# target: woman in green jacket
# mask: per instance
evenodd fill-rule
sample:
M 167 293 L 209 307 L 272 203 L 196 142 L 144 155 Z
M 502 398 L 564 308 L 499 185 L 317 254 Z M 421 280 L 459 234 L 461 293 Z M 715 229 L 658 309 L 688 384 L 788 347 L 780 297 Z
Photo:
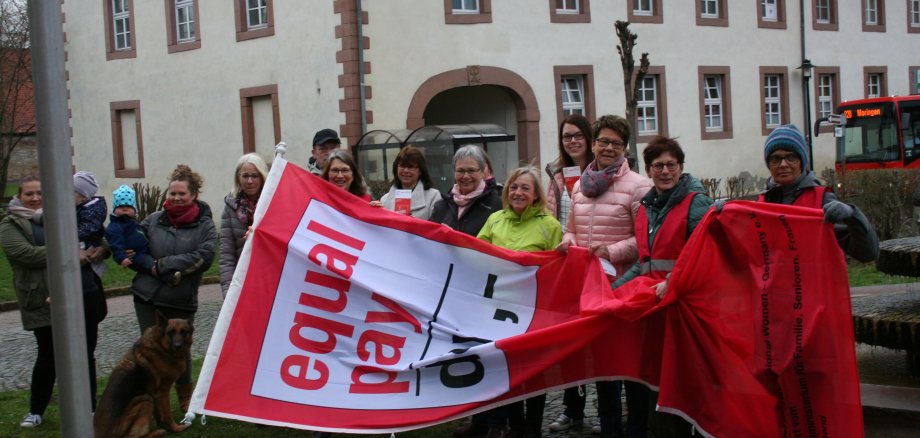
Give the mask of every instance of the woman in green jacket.
M 26 331 L 32 331 L 36 339 L 38 352 L 32 372 L 29 413 L 19 422 L 22 428 L 31 428 L 39 426 L 51 398 L 56 377 L 52 333 L 52 321 L 47 276 L 47 265 L 45 237 L 42 221 L 42 201 L 41 182 L 37 177 L 29 176 L 21 179 L 18 193 L 10 202 L 7 216 L 0 223 L 0 245 L 13 271 L 13 285 L 19 306 L 23 327 Z M 94 355 L 99 323 L 105 316 L 105 300 L 100 286 L 94 280 L 95 276 L 89 263 L 101 261 L 107 255 L 106 250 L 91 254 L 81 251 L 81 276 L 83 280 L 84 313 L 92 409 L 95 409 L 96 379 Z
M 542 186 L 539 171 L 533 167 L 522 167 L 512 171 L 509 176 L 502 192 L 503 209 L 490 215 L 477 237 L 498 246 L 519 251 L 543 251 L 552 250 L 562 241 L 562 226 L 553 215 L 547 211 L 545 193 Z M 509 437 L 541 437 L 542 419 L 546 396 L 542 394 L 526 400 L 526 415 L 524 402 L 516 402 L 496 410 L 504 409 L 510 426 Z

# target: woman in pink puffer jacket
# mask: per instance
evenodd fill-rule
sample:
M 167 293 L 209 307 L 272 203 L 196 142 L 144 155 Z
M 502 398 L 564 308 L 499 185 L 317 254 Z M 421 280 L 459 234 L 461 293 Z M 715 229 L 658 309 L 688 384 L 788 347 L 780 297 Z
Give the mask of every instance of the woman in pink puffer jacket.
M 600 258 L 610 261 L 618 273 L 625 273 L 635 262 L 638 256 L 633 223 L 638 211 L 641 199 L 652 187 L 651 181 L 630 170 L 626 160 L 626 147 L 630 134 L 629 124 L 624 118 L 605 114 L 593 124 L 594 141 L 592 149 L 596 158 L 586 168 L 573 190 L 572 205 L 562 241 L 556 250 L 560 252 L 567 252 L 569 246 L 585 247 Z M 623 436 L 620 399 L 621 381 L 596 383 L 601 436 Z M 649 389 L 641 383 L 628 381 L 625 384 L 629 417 L 627 423 L 628 437 L 645 436 L 648 418 Z

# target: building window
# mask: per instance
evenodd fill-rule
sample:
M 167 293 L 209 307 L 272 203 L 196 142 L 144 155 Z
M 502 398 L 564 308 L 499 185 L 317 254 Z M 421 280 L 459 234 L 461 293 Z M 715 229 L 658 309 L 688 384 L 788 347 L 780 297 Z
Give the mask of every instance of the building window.
M 113 146 L 114 170 L 115 178 L 145 178 L 142 137 L 140 104 L 138 100 L 110 102 L 110 115 Z
M 908 14 L 908 33 L 920 33 L 920 0 L 908 0 L 907 8 Z
M 910 66 L 909 69 L 909 94 L 920 94 L 920 66 Z
M 628 0 L 628 9 L 627 14 L 629 22 L 636 23 L 655 23 L 659 24 L 663 22 L 662 0 Z
M 732 138 L 731 109 L 731 103 L 729 67 L 710 67 L 700 66 L 698 70 L 700 85 L 701 136 L 702 140 Z
M 786 13 L 785 0 L 759 0 L 758 15 L 758 27 L 763 28 L 782 29 L 786 29 Z
M 650 66 L 638 89 L 636 117 L 637 121 L 637 142 L 647 142 L 657 135 L 668 135 L 665 70 L 664 66 Z
M 590 23 L 590 13 L 589 0 L 549 0 L 551 23 Z
M 559 121 L 570 114 L 582 114 L 590 120 L 594 120 L 595 114 L 595 103 L 593 85 L 593 67 L 588 65 L 580 66 L 554 66 L 554 74 L 556 86 L 557 110 L 557 117 Z
M 452 0 L 452 13 L 457 14 L 476 14 L 480 13 L 479 4 L 479 0 Z
M 698 0 L 696 3 L 696 24 L 702 26 L 717 26 L 728 27 L 728 13 L 727 9 L 728 5 L 728 0 Z
M 243 153 L 257 152 L 267 156 L 272 156 L 274 145 L 281 141 L 280 113 L 278 93 L 278 88 L 276 84 L 263 86 L 240 89 L 241 116 L 242 122 Z
M 762 112 L 761 110 L 762 128 L 762 135 L 767 135 L 771 131 L 778 126 L 789 123 L 789 105 L 787 81 L 787 67 L 760 67 Z
M 580 75 L 568 75 L 562 77 L 560 85 L 562 96 L 562 104 L 563 116 L 578 114 L 585 115 L 584 78 Z
M 201 47 L 199 30 L 198 15 L 198 0 L 166 0 L 168 52 L 171 53 L 199 48 Z
M 273 0 L 235 0 L 234 4 L 234 8 L 236 24 L 236 37 L 237 41 L 241 41 L 274 35 L 273 4 Z
M 488 23 L 492 23 L 491 0 L 444 0 L 445 14 L 445 24 L 465 24 Z
M 812 25 L 814 30 L 831 31 L 838 31 L 837 10 L 837 0 L 813 0 L 813 21 Z
M 637 117 L 637 127 L 638 135 L 652 135 L 658 133 L 658 119 L 659 121 L 657 106 L 657 78 L 653 75 L 646 75 L 639 85 L 637 96 L 637 107 L 636 111 Z
M 887 95 L 887 82 L 886 78 L 887 74 L 887 66 L 868 66 L 864 68 L 864 74 L 865 92 L 867 98 L 879 97 Z
M 136 42 L 132 30 L 134 27 L 133 0 L 106 0 L 104 3 L 104 10 L 106 17 L 105 23 L 106 33 L 106 42 L 107 60 L 134 58 L 136 57 Z
M 839 80 L 840 74 L 839 67 L 815 67 L 813 71 L 814 83 L 814 91 L 816 98 L 816 103 L 815 112 L 816 120 L 827 115 L 835 113 L 840 97 Z M 821 126 L 820 132 L 833 132 L 833 125 L 826 124 Z
M 885 7 L 884 0 L 862 0 L 862 30 L 866 32 L 885 32 Z

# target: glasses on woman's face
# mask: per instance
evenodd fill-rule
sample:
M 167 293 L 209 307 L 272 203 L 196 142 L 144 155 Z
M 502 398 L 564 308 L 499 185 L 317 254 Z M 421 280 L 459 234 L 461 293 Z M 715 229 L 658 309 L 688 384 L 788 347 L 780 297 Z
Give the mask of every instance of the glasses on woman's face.
M 654 172 L 661 172 L 665 168 L 672 172 L 676 171 L 681 163 L 674 161 L 670 161 L 662 164 L 661 162 L 651 164 L 650 167 Z
M 595 142 L 601 146 L 601 147 L 605 148 L 609 146 L 616 150 L 621 150 L 625 148 L 625 144 L 619 140 L 615 140 L 602 137 L 595 140 Z
M 771 167 L 777 167 L 781 165 L 782 161 L 786 161 L 790 165 L 795 165 L 801 163 L 801 158 L 797 155 L 793 153 L 783 154 L 770 155 L 768 158 L 768 162 Z
M 419 170 L 419 167 L 415 165 L 408 164 L 406 165 L 400 164 L 397 166 L 399 170 Z
M 562 139 L 563 143 L 569 143 L 573 141 L 581 141 L 585 139 L 585 135 L 580 132 L 578 133 L 573 134 L 569 134 L 567 133 L 562 135 Z
M 330 168 L 329 170 L 329 174 L 332 175 L 347 175 L 352 174 L 352 170 L 348 167 L 344 167 L 342 168 Z
M 243 181 L 250 180 L 257 180 L 261 178 L 261 175 L 257 173 L 253 174 L 247 173 L 242 173 L 240 174 L 239 175 L 239 179 Z
M 455 169 L 455 176 L 472 175 L 470 176 L 475 175 L 482 171 L 480 170 L 482 169 L 471 169 L 473 168 L 468 169 L 458 168 L 459 169 Z

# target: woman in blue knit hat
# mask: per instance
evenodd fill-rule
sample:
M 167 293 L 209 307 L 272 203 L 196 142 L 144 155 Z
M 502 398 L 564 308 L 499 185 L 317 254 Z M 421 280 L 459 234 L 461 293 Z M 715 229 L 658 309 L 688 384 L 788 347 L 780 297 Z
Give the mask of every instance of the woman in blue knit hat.
M 806 151 L 804 135 L 795 125 L 790 124 L 775 128 L 768 136 L 764 148 L 764 158 L 771 175 L 767 182 L 767 190 L 758 197 L 759 201 L 824 209 L 825 221 L 833 223 L 838 243 L 845 253 L 862 262 L 874 261 L 878 257 L 879 243 L 877 235 L 862 212 L 851 204 L 841 202 L 830 189 L 822 186 L 811 170 L 807 170 L 810 157 Z

